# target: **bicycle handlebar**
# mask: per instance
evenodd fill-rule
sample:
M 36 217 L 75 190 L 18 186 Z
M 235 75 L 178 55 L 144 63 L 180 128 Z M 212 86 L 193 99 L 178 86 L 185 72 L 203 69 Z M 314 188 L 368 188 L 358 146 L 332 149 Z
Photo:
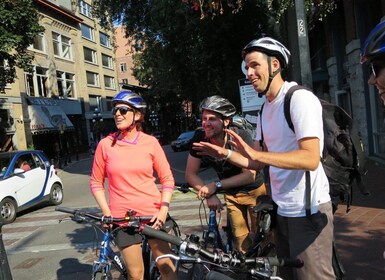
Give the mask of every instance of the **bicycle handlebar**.
M 234 253 L 226 253 L 219 251 L 210 252 L 201 248 L 199 245 L 190 241 L 183 240 L 179 237 L 168 234 L 162 231 L 156 230 L 146 225 L 142 225 L 139 230 L 142 234 L 158 239 L 168 242 L 177 246 L 185 251 L 187 251 L 193 255 L 197 253 L 201 256 L 217 264 L 222 265 L 237 267 L 239 267 L 245 264 L 247 265 L 254 264 L 259 264 L 263 265 L 267 262 L 272 266 L 283 266 L 294 267 L 299 268 L 303 266 L 303 261 L 299 259 L 291 259 L 271 257 L 259 257 L 245 258 L 239 257 Z
M 72 214 L 75 220 L 81 222 L 79 221 L 83 221 L 85 217 L 87 217 L 94 220 L 99 221 L 104 224 L 111 224 L 121 222 L 131 222 L 148 223 L 154 217 L 150 216 L 133 216 L 132 213 L 128 212 L 127 215 L 128 216 L 115 218 L 108 216 L 101 216 L 94 214 L 88 213 L 79 209 L 73 209 L 65 207 L 57 206 L 54 211 L 58 211 L 66 213 Z

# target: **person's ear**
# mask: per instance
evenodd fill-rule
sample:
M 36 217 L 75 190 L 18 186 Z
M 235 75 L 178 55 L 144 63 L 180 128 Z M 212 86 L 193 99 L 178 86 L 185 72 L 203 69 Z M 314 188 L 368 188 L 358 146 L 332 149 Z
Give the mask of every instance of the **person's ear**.
M 223 123 L 224 121 L 224 127 L 226 127 L 230 124 L 231 120 L 229 119 L 224 119 Z
M 143 114 L 139 111 L 137 111 L 134 113 L 134 117 L 135 121 L 137 121 L 141 119 L 142 115 Z
M 272 71 L 274 72 L 278 69 L 280 68 L 280 62 L 277 58 L 273 57 L 272 57 L 271 61 Z

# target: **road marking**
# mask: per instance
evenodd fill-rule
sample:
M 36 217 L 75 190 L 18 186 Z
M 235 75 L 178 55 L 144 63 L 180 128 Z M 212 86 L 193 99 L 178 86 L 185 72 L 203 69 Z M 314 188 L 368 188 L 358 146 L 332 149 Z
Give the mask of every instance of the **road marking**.
M 57 225 L 60 219 L 69 215 L 69 214 L 58 212 L 51 209 L 44 209 L 29 213 L 19 218 L 13 223 L 3 227 L 3 241 L 8 254 L 16 254 L 26 252 L 39 252 L 61 250 L 74 248 L 79 249 L 94 248 L 91 246 L 95 246 L 95 242 L 70 244 L 70 242 L 63 244 L 31 246 L 32 247 L 21 246 L 21 240 L 33 236 L 33 233 L 42 227 L 46 226 Z M 201 223 L 206 224 L 204 210 L 201 209 L 202 222 L 199 216 L 199 205 L 202 202 L 189 194 L 187 196 L 176 198 L 172 203 L 170 209 L 170 214 L 176 221 L 179 226 L 182 233 L 191 233 L 192 229 L 196 230 L 197 227 L 201 233 Z M 90 207 L 80 208 L 85 211 L 98 212 L 100 208 L 91 206 Z M 206 206 L 206 211 L 209 211 Z

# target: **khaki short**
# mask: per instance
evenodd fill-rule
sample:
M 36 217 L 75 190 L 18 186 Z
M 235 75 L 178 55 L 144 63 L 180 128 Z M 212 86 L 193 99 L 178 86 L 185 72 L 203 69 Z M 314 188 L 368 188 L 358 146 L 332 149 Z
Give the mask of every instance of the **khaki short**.
M 256 218 L 249 219 L 248 217 L 252 212 L 253 207 L 256 206 L 256 200 L 258 196 L 266 194 L 266 188 L 265 184 L 263 184 L 257 188 L 246 193 L 241 192 L 234 195 L 225 194 L 225 198 L 227 210 L 229 215 L 233 233 L 234 237 L 239 237 L 249 233 L 250 231 L 255 233 L 256 229 Z

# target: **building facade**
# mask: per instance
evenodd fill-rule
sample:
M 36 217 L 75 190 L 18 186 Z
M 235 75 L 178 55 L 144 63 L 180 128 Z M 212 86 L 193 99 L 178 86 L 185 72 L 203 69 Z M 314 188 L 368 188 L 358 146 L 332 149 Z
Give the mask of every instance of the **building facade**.
M 336 9 L 323 20 L 313 22 L 308 31 L 313 90 L 317 96 L 339 105 L 352 116 L 359 128 L 366 153 L 380 159 L 385 159 L 385 110 L 377 95 L 377 89 L 367 83 L 370 74 L 368 65 L 360 65 L 360 47 L 373 27 L 385 18 L 385 1 L 363 0 L 344 0 L 336 2 Z M 301 52 L 296 43 L 298 36 L 295 11 L 288 11 L 284 34 L 292 53 L 292 79 L 301 82 L 301 78 L 297 74 L 301 66 L 298 58 Z M 315 13 L 315 17 L 320 16 Z
M 16 82 L 5 89 L 5 95 L 0 97 L 1 121 L 6 122 L 7 136 L 7 143 L 2 150 L 34 148 L 43 150 L 51 158 L 58 158 L 71 154 L 71 155 L 88 150 L 90 141 L 98 138 L 105 133 L 112 121 L 111 110 L 111 101 L 117 90 L 117 76 L 113 43 L 113 32 L 105 30 L 98 24 L 98 20 L 92 17 L 92 11 L 91 0 L 84 1 L 56 0 L 35 0 L 39 16 L 39 22 L 46 30 L 38 36 L 28 50 L 34 53 L 33 72 L 27 73 L 18 68 Z

